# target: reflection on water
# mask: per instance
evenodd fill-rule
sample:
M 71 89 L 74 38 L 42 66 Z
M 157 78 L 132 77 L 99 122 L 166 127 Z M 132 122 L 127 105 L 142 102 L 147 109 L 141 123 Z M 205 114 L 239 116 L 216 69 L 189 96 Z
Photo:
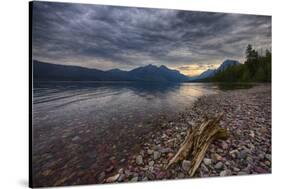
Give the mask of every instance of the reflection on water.
M 135 125 L 137 121 L 142 121 L 153 116 L 167 113 L 171 114 L 184 110 L 184 108 L 190 105 L 200 96 L 207 94 L 216 93 L 217 88 L 209 84 L 181 84 L 165 83 L 159 84 L 137 83 L 96 83 L 58 82 L 53 83 L 34 83 L 34 90 L 33 102 L 34 126 L 36 127 L 53 126 L 57 125 L 66 126 L 70 126 L 74 124 L 85 125 L 91 125 L 94 127 L 105 127 L 109 124 L 113 124 L 112 119 L 119 123 L 126 117 L 125 124 Z M 130 123 L 127 121 L 133 121 Z

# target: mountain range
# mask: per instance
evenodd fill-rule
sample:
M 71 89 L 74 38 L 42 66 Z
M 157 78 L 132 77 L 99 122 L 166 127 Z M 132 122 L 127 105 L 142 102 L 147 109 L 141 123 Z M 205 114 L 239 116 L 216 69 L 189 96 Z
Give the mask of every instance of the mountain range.
M 170 69 L 163 65 L 158 67 L 154 65 L 150 65 L 139 67 L 129 71 L 126 71 L 118 69 L 114 69 L 106 71 L 95 69 L 86 68 L 77 66 L 62 65 L 43 62 L 35 60 L 33 62 L 33 75 L 34 81 L 124 81 L 157 82 L 184 82 L 201 80 L 210 77 L 214 76 L 216 72 L 224 70 L 229 67 L 240 63 L 234 60 L 228 60 L 224 61 L 218 69 L 213 70 L 209 69 L 198 76 L 192 77 L 187 76 L 180 73 L 179 71 Z
M 189 81 L 196 81 L 206 79 L 212 77 L 217 73 L 223 71 L 232 66 L 241 64 L 241 63 L 235 60 L 232 60 L 228 59 L 226 60 L 216 69 L 209 69 L 205 71 L 199 75 L 198 76 L 190 77 Z

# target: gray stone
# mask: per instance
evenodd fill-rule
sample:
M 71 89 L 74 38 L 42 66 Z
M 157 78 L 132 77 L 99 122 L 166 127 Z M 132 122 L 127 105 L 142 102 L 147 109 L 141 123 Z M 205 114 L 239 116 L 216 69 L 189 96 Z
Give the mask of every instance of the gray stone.
M 250 131 L 250 134 L 249 134 L 253 139 L 255 136 L 255 135 L 254 131 Z
M 136 157 L 136 161 L 137 165 L 142 165 L 143 163 L 143 159 L 141 155 L 139 155 Z
M 204 158 L 203 160 L 204 164 L 208 166 L 212 164 L 212 160 L 208 158 Z
M 232 158 L 236 158 L 236 157 L 239 152 L 238 150 L 233 150 L 228 153 L 230 154 Z
M 138 177 L 134 177 L 129 181 L 133 182 L 137 182 L 138 181 Z
M 238 156 L 240 159 L 244 159 L 248 156 L 249 150 L 247 149 L 245 149 L 241 151 Z
M 98 180 L 100 182 L 102 182 L 104 179 L 106 175 L 105 172 L 103 172 L 99 175 Z
M 223 159 L 222 156 L 218 155 L 220 154 L 214 153 L 212 156 L 212 158 L 216 161 L 221 161 Z
M 263 160 L 265 158 L 265 154 L 261 153 L 258 155 L 259 159 Z
M 231 171 L 227 169 L 228 170 L 224 170 L 220 172 L 220 176 L 227 176 L 231 175 Z
M 224 150 L 228 149 L 228 144 L 224 141 L 222 141 L 222 147 Z
M 149 178 L 145 177 L 141 180 L 144 181 L 148 181 L 148 179 Z
M 220 169 L 224 168 L 223 167 L 223 163 L 222 162 L 218 162 L 215 166 L 214 168 L 219 170 Z
M 267 154 L 265 155 L 266 159 L 271 160 L 271 154 Z
M 191 165 L 191 161 L 183 160 L 182 162 L 182 166 L 183 170 L 188 171 L 189 170 Z
M 169 148 L 163 148 L 159 150 L 161 151 L 159 152 L 164 153 L 168 153 L 173 151 Z
M 223 153 L 223 149 L 218 148 L 218 149 L 215 150 L 219 153 Z
M 150 161 L 148 164 L 149 166 L 153 166 L 154 165 L 154 161 Z
M 120 174 L 119 179 L 118 177 L 118 182 L 120 182 L 124 181 L 125 177 L 125 174 Z
M 209 169 L 204 165 L 206 164 L 201 164 L 200 168 L 206 173 L 210 172 L 209 171 Z
M 231 164 L 230 162 L 226 161 L 225 160 L 225 165 L 228 166 L 232 165 Z
M 155 179 L 155 175 L 150 171 L 147 171 L 145 174 L 146 177 L 150 180 L 154 180 Z
M 148 149 L 147 152 L 149 155 L 153 154 L 154 151 L 150 149 Z
M 152 172 L 154 171 L 154 167 L 152 166 L 151 166 L 147 169 Z
M 120 174 L 116 174 L 116 175 L 110 177 L 105 180 L 107 181 L 105 182 L 110 183 L 114 182 L 119 178 Z
M 121 168 L 118 170 L 118 174 L 119 172 L 120 174 L 124 172 L 124 170 L 125 169 Z
M 76 136 L 72 138 L 73 143 L 74 142 L 80 139 L 80 137 L 78 136 Z
M 125 170 L 125 174 L 127 177 L 132 175 L 132 174 L 129 170 Z
M 161 153 L 157 151 L 154 151 L 153 155 L 153 159 L 156 160 L 161 157 Z
M 181 179 L 185 177 L 186 176 L 182 173 L 178 173 L 177 178 Z
M 245 172 L 241 171 L 242 172 L 238 172 L 237 175 L 247 175 L 249 173 Z

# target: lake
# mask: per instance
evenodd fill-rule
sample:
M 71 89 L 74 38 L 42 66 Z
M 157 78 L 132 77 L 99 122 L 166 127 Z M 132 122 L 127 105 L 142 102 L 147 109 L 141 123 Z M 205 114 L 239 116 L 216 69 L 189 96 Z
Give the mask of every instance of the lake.
M 53 185 L 54 180 L 64 176 L 70 179 L 79 176 L 84 179 L 83 183 L 94 183 L 96 176 L 113 163 L 120 163 L 125 162 L 130 153 L 136 149 L 143 138 L 147 133 L 154 130 L 158 126 L 159 120 L 164 120 L 171 119 L 180 112 L 192 106 L 193 102 L 201 96 L 211 94 L 215 94 L 224 88 L 219 85 L 208 83 L 183 83 L 179 84 L 171 83 L 142 83 L 118 82 L 114 83 L 90 82 L 42 82 L 40 83 L 34 83 L 33 94 L 33 172 L 35 176 L 35 182 Z M 46 176 L 46 171 L 52 171 L 51 176 Z

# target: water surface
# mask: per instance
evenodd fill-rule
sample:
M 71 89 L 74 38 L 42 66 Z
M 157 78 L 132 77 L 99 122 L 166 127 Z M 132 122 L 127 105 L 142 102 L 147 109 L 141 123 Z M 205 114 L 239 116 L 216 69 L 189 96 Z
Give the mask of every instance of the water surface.
M 38 185 L 43 184 L 53 185 L 55 181 L 67 177 L 67 183 L 75 184 L 75 177 L 80 177 L 83 183 L 95 183 L 94 177 L 113 163 L 125 162 L 127 158 L 137 145 L 148 132 L 154 129 L 158 126 L 155 122 L 161 117 L 167 119 L 172 119 L 175 115 L 189 107 L 191 107 L 194 101 L 203 95 L 214 94 L 220 91 L 219 86 L 214 84 L 190 83 L 175 84 L 171 83 L 122 83 L 118 82 L 114 83 L 82 82 L 46 82 L 42 83 L 34 83 L 33 98 L 33 169 L 35 177 L 35 181 Z

